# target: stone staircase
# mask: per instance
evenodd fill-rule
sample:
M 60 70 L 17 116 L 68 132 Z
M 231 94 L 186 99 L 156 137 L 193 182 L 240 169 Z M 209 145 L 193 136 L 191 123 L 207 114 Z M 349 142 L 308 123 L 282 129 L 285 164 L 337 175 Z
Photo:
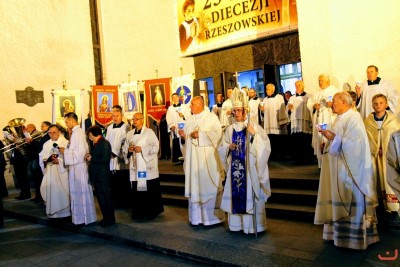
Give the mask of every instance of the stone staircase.
M 270 179 L 272 194 L 266 205 L 267 213 L 267 217 L 274 217 L 278 218 L 299 220 L 312 222 L 314 217 L 319 181 L 319 170 L 316 165 L 300 166 L 293 166 L 291 162 L 269 162 L 270 174 Z M 188 206 L 187 200 L 184 196 L 184 175 L 182 171 L 177 171 L 173 172 L 169 171 L 162 172 L 160 167 L 160 175 L 163 198 L 166 205 L 185 207 Z

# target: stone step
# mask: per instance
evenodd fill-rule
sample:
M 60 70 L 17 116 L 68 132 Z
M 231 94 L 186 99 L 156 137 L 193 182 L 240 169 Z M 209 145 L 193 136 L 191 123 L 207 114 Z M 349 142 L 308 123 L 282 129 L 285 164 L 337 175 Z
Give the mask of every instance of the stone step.
M 272 216 L 280 218 L 288 218 L 296 220 L 300 220 L 313 221 L 318 192 L 319 180 L 319 170 L 317 166 L 293 166 L 289 163 L 285 162 L 270 162 L 270 179 L 272 194 L 266 204 L 267 216 Z M 160 180 L 164 204 L 188 208 L 188 200 L 184 196 L 185 179 L 183 171 L 175 166 L 169 166 L 168 170 L 164 172 L 160 172 Z
M 311 223 L 314 221 L 315 209 L 315 205 L 314 207 L 298 205 L 293 205 L 274 203 L 268 203 L 270 202 L 266 203 L 266 213 L 267 217 L 285 219 L 287 219 L 299 221 L 305 221 Z
M 167 205 L 175 206 L 180 207 L 188 207 L 188 199 L 182 195 L 181 195 L 162 193 L 163 201 L 164 204 Z
M 319 195 L 317 190 L 312 190 L 296 189 L 278 188 L 271 188 L 272 194 L 280 194 L 297 195 L 315 196 Z

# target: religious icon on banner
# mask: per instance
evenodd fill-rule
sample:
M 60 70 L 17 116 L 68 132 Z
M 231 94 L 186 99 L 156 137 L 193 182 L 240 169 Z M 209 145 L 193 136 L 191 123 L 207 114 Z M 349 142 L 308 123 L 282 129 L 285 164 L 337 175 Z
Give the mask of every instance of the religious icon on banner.
M 92 87 L 92 100 L 93 116 L 96 123 L 101 125 L 105 127 L 112 122 L 112 107 L 119 104 L 118 101 L 118 86 L 104 86 L 96 85 Z
M 193 75 L 191 74 L 186 74 L 181 76 L 172 78 L 171 82 L 173 90 L 173 92 L 177 94 L 179 98 L 180 103 L 185 104 L 189 104 L 191 100 L 193 97 Z
M 150 86 L 151 90 L 152 107 L 153 106 L 165 106 L 165 93 L 164 84 L 156 84 Z
M 113 98 L 112 100 L 113 95 L 110 93 L 108 93 L 98 92 L 98 96 L 97 98 L 99 102 L 98 105 L 98 112 L 110 112 L 112 111 L 112 107 L 110 103 L 113 103 Z
M 131 92 L 125 92 L 124 94 L 123 92 L 123 97 L 125 105 L 124 106 L 124 112 L 138 112 L 138 104 L 136 98 L 136 96 Z
M 192 92 L 191 91 L 186 85 L 182 85 L 176 89 L 176 93 L 178 94 L 180 102 L 184 104 L 188 104 L 191 100 L 192 96 Z
M 82 90 L 76 89 L 78 90 L 52 90 L 53 100 L 53 107 L 52 111 L 53 113 L 52 118 L 52 122 L 61 126 L 65 128 L 66 127 L 64 117 L 68 113 L 73 112 L 78 116 L 78 120 L 81 121 L 82 119 Z
M 148 126 L 152 123 L 151 120 L 156 121 L 158 124 L 160 121 L 162 116 L 166 113 L 167 109 L 166 105 L 170 100 L 171 87 L 170 86 L 171 78 L 159 78 L 161 79 L 146 80 L 144 84 L 145 102 L 144 108 L 143 112 L 147 118 L 147 124 Z
M 138 112 L 141 112 L 141 105 L 139 93 L 139 86 L 137 81 L 132 81 L 134 82 L 120 84 L 118 89 L 119 97 L 120 101 L 119 102 L 124 114 L 125 119 L 131 120 L 132 119 L 134 114 Z
M 62 104 L 60 107 L 60 113 L 64 116 L 69 113 L 71 112 L 75 112 L 75 97 L 73 96 L 68 96 L 64 97 L 60 97 L 60 103 Z

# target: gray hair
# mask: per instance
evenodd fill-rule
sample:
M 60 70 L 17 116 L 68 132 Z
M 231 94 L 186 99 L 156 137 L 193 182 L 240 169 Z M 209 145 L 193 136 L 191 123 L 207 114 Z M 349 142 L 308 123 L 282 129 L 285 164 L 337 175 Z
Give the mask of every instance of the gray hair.
M 351 96 L 348 92 L 339 92 L 334 95 L 337 96 L 342 100 L 349 106 L 351 107 L 353 103 L 353 100 Z

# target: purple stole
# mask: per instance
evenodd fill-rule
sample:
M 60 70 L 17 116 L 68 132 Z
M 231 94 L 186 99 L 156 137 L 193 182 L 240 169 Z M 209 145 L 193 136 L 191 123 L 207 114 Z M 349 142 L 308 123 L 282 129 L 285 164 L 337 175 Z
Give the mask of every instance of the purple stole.
M 231 151 L 231 155 L 232 159 L 231 164 L 231 173 L 232 207 L 232 214 L 245 214 L 246 212 L 246 156 L 246 128 L 239 132 L 237 132 L 233 129 L 232 142 L 237 145 L 236 150 Z

